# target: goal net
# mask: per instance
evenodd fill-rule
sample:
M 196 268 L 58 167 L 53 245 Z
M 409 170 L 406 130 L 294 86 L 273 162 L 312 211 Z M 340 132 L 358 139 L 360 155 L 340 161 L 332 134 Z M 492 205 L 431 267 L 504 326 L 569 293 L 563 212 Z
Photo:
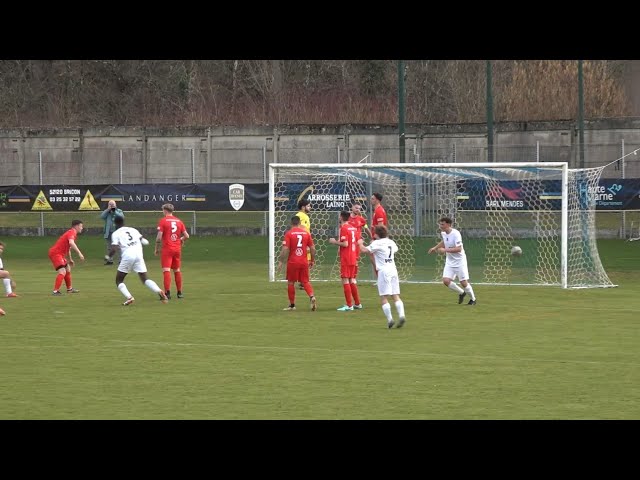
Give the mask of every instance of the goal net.
M 311 270 L 311 281 L 339 280 L 340 266 L 337 247 L 327 241 L 338 234 L 340 210 L 350 210 L 354 202 L 361 203 L 364 217 L 371 219 L 370 197 L 376 192 L 383 195 L 382 203 L 387 213 L 390 237 L 398 244 L 399 250 L 395 256 L 401 282 L 440 282 L 445 259 L 444 255 L 428 255 L 426 250 L 441 240 L 437 221 L 444 216 L 452 218 L 454 227 L 461 232 L 469 266 L 470 279 L 473 284 L 514 285 L 553 285 L 570 288 L 614 287 L 600 261 L 596 242 L 595 205 L 601 168 L 569 170 L 566 162 L 539 162 L 534 163 L 364 164 L 269 164 L 269 275 L 271 281 L 283 279 L 284 272 L 277 275 L 275 269 L 283 236 L 288 229 L 300 199 L 309 199 L 311 204 L 310 221 L 317 252 L 315 265 Z M 358 277 L 360 281 L 375 280 L 368 255 L 360 255 Z M 511 255 L 511 248 L 518 245 L 524 253 L 517 257 Z M 365 244 L 371 241 L 365 234 Z

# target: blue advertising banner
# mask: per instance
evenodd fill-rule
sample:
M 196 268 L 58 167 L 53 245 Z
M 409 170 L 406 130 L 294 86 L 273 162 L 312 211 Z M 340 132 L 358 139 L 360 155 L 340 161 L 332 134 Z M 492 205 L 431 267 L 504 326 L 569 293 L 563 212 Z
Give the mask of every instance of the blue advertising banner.
M 364 193 L 360 194 L 353 194 L 353 192 L 366 192 L 364 184 L 359 185 L 355 184 L 351 179 L 348 184 L 340 182 L 321 186 L 305 183 L 279 183 L 276 187 L 275 203 L 278 210 L 282 209 L 292 211 L 298 210 L 297 204 L 299 200 L 306 198 L 312 203 L 313 210 L 326 211 L 334 211 L 349 210 L 353 202 L 361 202 L 364 206 L 368 205 L 368 199 Z
M 494 208 L 498 208 L 510 210 L 561 210 L 561 184 L 559 180 L 537 180 L 533 182 L 507 181 L 492 182 L 488 183 L 483 180 L 467 180 L 459 182 L 457 198 L 459 208 L 467 210 L 484 210 Z M 601 179 L 597 187 L 588 187 L 586 180 L 583 186 L 578 180 L 578 190 L 580 194 L 580 205 L 586 208 L 595 200 L 596 210 L 635 210 L 640 209 L 640 179 Z
M 149 184 L 107 185 L 76 185 L 0 186 L 0 211 L 100 211 L 105 209 L 109 200 L 115 200 L 124 211 L 147 211 L 160 210 L 163 203 L 172 203 L 178 211 L 261 211 L 268 210 L 268 184 L 228 184 Z

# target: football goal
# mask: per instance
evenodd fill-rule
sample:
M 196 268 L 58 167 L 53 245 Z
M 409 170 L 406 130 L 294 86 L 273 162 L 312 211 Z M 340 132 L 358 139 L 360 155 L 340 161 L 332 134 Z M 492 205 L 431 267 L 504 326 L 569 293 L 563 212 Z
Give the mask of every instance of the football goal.
M 370 197 L 376 192 L 383 195 L 382 204 L 387 212 L 390 236 L 399 246 L 395 259 L 402 282 L 440 282 L 444 264 L 444 255 L 427 255 L 427 249 L 440 241 L 438 221 L 443 216 L 451 218 L 462 235 L 472 283 L 498 285 L 553 285 L 567 288 L 614 287 L 602 265 L 596 243 L 595 210 L 598 182 L 603 168 L 569 169 L 566 162 L 506 163 L 269 164 L 269 276 L 271 281 L 282 280 L 275 270 L 283 235 L 290 227 L 290 219 L 297 211 L 298 200 L 305 198 L 311 201 L 310 223 L 317 251 L 316 265 L 311 269 L 311 281 L 338 280 L 340 271 L 338 249 L 327 241 L 338 234 L 340 210 L 350 210 L 354 202 L 361 203 L 363 213 L 369 221 L 371 216 Z M 367 255 L 360 255 L 358 280 L 374 280 L 372 267 Z M 522 256 L 511 255 L 514 245 L 522 248 Z M 365 244 L 372 240 L 365 234 Z

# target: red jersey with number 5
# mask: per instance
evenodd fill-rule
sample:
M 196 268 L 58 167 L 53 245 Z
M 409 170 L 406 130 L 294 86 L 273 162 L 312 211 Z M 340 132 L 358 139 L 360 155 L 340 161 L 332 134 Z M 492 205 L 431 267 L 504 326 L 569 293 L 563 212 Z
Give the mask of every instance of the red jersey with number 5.
M 308 265 L 309 261 L 307 259 L 307 247 L 311 247 L 314 246 L 313 240 L 311 234 L 301 227 L 294 227 L 285 233 L 282 245 L 285 247 L 289 248 L 288 264 L 293 264 Z
M 177 252 L 181 251 L 182 244 L 180 239 L 183 233 L 186 229 L 182 221 L 173 215 L 168 215 L 159 220 L 157 228 L 158 231 L 162 232 L 162 251 L 172 251 Z

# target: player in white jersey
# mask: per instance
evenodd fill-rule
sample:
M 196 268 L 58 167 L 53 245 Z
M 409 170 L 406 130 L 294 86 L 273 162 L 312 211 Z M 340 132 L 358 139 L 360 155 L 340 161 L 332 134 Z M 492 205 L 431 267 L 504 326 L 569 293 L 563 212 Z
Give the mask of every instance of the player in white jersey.
M 148 242 L 138 230 L 134 228 L 124 226 L 124 218 L 120 217 L 116 217 L 114 221 L 116 228 L 111 237 L 111 245 L 109 254 L 112 259 L 118 248 L 120 249 L 120 262 L 117 269 L 116 280 L 116 284 L 119 291 L 125 296 L 126 300 L 123 304 L 125 306 L 131 305 L 135 300 L 124 283 L 125 276 L 132 271 L 137 272 L 143 284 L 158 295 L 160 299 L 163 303 L 167 303 L 167 297 L 163 290 L 152 280 L 147 278 L 147 268 L 144 259 L 142 245 L 148 245 Z
M 446 260 L 442 278 L 444 285 L 459 294 L 458 304 L 462 303 L 465 296 L 469 293 L 470 299 L 467 305 L 476 305 L 476 298 L 472 286 L 468 281 L 469 277 L 466 254 L 464 250 L 461 234 L 457 229 L 452 228 L 452 220 L 448 217 L 442 217 L 439 221 L 439 227 L 441 231 L 442 240 L 436 245 L 428 250 L 429 254 L 435 253 L 446 254 Z M 453 281 L 457 276 L 463 288 L 461 288 Z
M 374 227 L 374 239 L 369 246 L 364 247 L 362 239 L 359 242 L 361 252 L 369 254 L 375 269 L 377 277 L 377 285 L 382 305 L 382 309 L 387 320 L 387 328 L 392 328 L 395 324 L 387 297 L 392 296 L 399 318 L 397 328 L 401 328 L 406 322 L 403 302 L 400 298 L 400 290 L 398 273 L 395 264 L 394 256 L 398 249 L 396 243 L 392 240 L 388 238 L 388 231 L 386 226 L 381 224 Z
M 1 257 L 4 251 L 5 245 L 4 243 L 0 241 L 0 279 L 2 279 L 6 293 L 6 297 L 10 298 L 19 296 L 12 290 L 15 288 L 15 283 L 11 277 L 10 272 L 4 269 L 3 263 Z

